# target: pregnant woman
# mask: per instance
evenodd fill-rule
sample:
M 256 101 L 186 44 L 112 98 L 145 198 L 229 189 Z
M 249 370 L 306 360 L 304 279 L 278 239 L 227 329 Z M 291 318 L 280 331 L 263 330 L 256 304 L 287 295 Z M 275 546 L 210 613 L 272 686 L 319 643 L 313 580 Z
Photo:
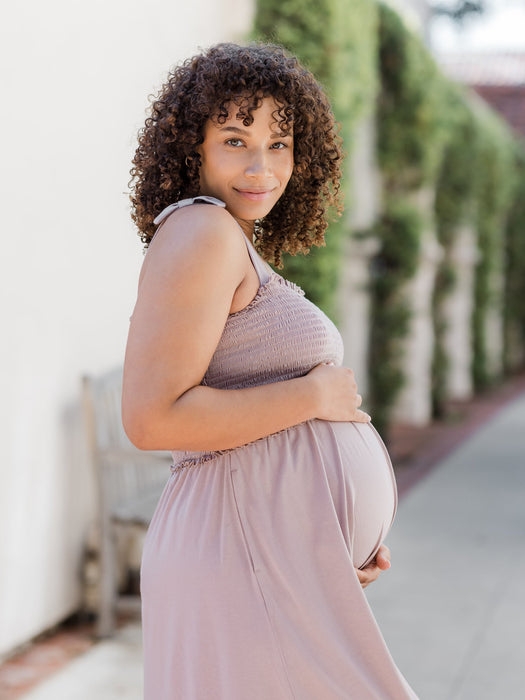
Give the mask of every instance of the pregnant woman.
M 360 399 L 351 370 L 342 367 L 343 347 L 337 328 L 300 290 L 273 271 L 265 260 L 279 267 L 282 252 L 297 253 L 323 243 L 327 207 L 337 203 L 341 153 L 329 104 L 312 75 L 277 46 L 220 44 L 185 62 L 169 75 L 140 134 L 132 172 L 134 219 L 147 246 L 126 352 L 122 416 L 130 439 L 141 449 L 172 449 L 175 463 L 146 538 L 142 569 L 143 616 L 146 700 L 396 700 L 416 697 L 394 664 L 361 589 L 388 565 L 388 551 L 381 545 L 396 512 L 396 488 L 389 458 L 367 415 L 359 410 Z

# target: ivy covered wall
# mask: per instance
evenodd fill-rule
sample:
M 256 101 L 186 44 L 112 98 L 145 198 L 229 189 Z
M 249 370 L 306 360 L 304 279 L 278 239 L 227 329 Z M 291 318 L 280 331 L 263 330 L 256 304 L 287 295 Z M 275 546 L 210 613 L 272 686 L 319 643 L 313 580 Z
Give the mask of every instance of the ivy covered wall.
M 423 186 L 431 187 L 436 195 L 434 209 L 425 213 L 432 218 L 437 239 L 441 247 L 441 258 L 436 277 L 433 297 L 434 353 L 432 368 L 432 397 L 435 416 L 443 413 L 447 399 L 446 377 L 450 360 L 442 340 L 446 329 L 445 302 L 455 288 L 458 271 L 450 252 L 462 226 L 470 224 L 476 233 L 478 260 L 475 273 L 472 325 L 472 380 L 475 390 L 481 390 L 500 378 L 508 339 L 524 329 L 516 317 L 521 313 L 511 299 L 510 286 L 519 287 L 525 273 L 522 262 L 511 262 L 522 255 L 517 227 L 520 176 L 513 153 L 523 153 L 523 146 L 511 133 L 506 124 L 479 100 L 443 76 L 421 41 L 406 28 L 398 15 L 387 6 L 380 6 L 379 67 L 381 82 L 378 104 L 379 156 L 383 174 L 385 195 L 383 220 L 390 220 L 389 210 L 395 204 L 397 208 L 411 191 Z M 371 366 L 374 403 L 385 428 L 390 419 L 390 410 L 403 383 L 399 358 L 399 336 L 408 331 L 407 321 L 375 351 Z M 391 325 L 400 314 L 400 295 L 385 299 L 377 294 L 383 285 L 376 275 L 373 292 L 376 303 L 372 334 L 383 324 L 382 316 L 390 316 Z M 397 269 L 387 269 L 387 276 L 399 276 L 399 286 L 414 269 L 413 260 L 419 237 L 410 231 L 413 250 L 400 252 Z M 389 233 L 380 220 L 378 229 L 384 252 L 389 247 Z M 508 337 L 501 337 L 502 351 L 498 348 L 498 319 L 507 323 Z M 380 365 L 387 365 L 394 380 L 385 381 L 385 369 Z M 407 231 L 415 225 L 407 220 Z M 420 221 L 420 233 L 426 224 Z
M 405 380 L 402 357 L 411 328 L 413 306 L 406 285 L 415 275 L 421 260 L 423 234 L 435 228 L 433 210 L 421 202 L 417 194 L 425 188 L 431 192 L 434 187 L 449 133 L 449 120 L 443 106 L 448 85 L 419 38 L 407 30 L 398 14 L 386 6 L 379 6 L 378 67 L 380 86 L 377 102 L 378 158 L 383 180 L 383 211 L 376 226 L 369 232 L 380 241 L 380 248 L 373 264 L 374 273 L 371 286 L 372 306 L 372 319 L 370 353 L 370 407 L 379 430 L 385 434 L 390 416 Z
M 327 247 L 314 250 L 306 261 L 302 256 L 286 259 L 285 274 L 301 285 L 311 299 L 335 317 L 334 301 L 340 278 L 341 246 L 344 237 L 371 236 L 378 242 L 378 251 L 371 263 L 370 374 L 368 403 L 376 423 L 385 433 L 406 378 L 403 355 L 411 328 L 411 307 L 406 294 L 407 285 L 419 273 L 423 237 L 431 230 L 442 251 L 435 279 L 431 311 L 433 323 L 432 401 L 435 414 L 444 413 L 448 396 L 446 378 L 451 357 L 444 341 L 447 329 L 446 304 L 456 287 L 459 272 L 452 249 L 465 225 L 474 232 L 477 255 L 472 293 L 474 310 L 471 320 L 471 376 L 474 389 L 481 390 L 500 378 L 502 370 L 510 371 L 523 363 L 525 336 L 525 246 L 522 226 L 525 215 L 525 147 L 496 115 L 468 92 L 445 78 L 422 42 L 391 8 L 369 0 L 258 0 L 254 37 L 283 44 L 306 64 L 325 85 L 341 127 L 346 152 L 351 153 L 356 126 L 365 115 L 375 114 L 377 133 L 377 154 L 382 180 L 382 211 L 371 231 L 351 232 L 347 217 L 332 225 L 327 232 Z M 498 331 L 498 318 L 501 323 L 501 350 L 493 336 Z M 343 188 L 350 193 L 349 175 Z

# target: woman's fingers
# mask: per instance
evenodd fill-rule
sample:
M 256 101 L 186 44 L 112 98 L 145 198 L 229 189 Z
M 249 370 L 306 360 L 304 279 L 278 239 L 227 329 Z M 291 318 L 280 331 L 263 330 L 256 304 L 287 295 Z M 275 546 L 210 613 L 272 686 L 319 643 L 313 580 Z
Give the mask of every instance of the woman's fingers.
M 371 583 L 377 579 L 382 571 L 389 569 L 391 565 L 391 554 L 389 548 L 385 545 L 381 545 L 374 559 L 363 569 L 355 569 L 362 588 L 366 588 Z
M 351 422 L 366 423 L 372 422 L 371 421 L 371 416 L 365 412 L 360 410 L 356 410 L 354 415 L 355 416 L 351 418 Z
M 335 366 L 331 361 L 317 366 L 308 373 L 310 380 L 314 380 L 316 386 L 315 393 L 320 397 L 319 410 L 316 417 L 323 420 L 346 421 L 364 423 L 370 422 L 370 416 L 359 408 L 362 403 L 362 397 L 358 392 L 357 384 L 352 370 L 348 368 Z
M 386 545 L 381 545 L 375 557 L 375 561 L 378 567 L 382 570 L 386 570 L 390 568 L 391 564 L 391 553 L 389 549 Z
M 362 588 L 366 588 L 369 584 L 375 581 L 379 576 L 382 570 L 374 564 L 376 563 L 370 563 L 364 570 L 356 569 L 357 575 Z

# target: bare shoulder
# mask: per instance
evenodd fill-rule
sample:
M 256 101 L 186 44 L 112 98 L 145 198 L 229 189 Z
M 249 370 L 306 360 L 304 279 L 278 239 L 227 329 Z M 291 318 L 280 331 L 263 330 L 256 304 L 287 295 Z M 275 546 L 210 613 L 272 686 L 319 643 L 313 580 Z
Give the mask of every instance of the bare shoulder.
M 142 274 L 146 273 L 149 267 L 168 266 L 178 268 L 191 266 L 194 264 L 205 265 L 208 260 L 216 265 L 227 264 L 231 268 L 239 267 L 239 272 L 242 268 L 246 249 L 242 238 L 243 234 L 234 218 L 224 208 L 207 204 L 196 204 L 174 211 L 160 227 L 148 250 L 144 263 Z

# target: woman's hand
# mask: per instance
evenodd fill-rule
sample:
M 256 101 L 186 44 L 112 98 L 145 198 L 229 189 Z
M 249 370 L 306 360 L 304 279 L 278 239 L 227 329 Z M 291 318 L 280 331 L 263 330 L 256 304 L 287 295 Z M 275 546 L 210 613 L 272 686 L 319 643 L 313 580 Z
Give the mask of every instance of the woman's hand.
M 362 587 L 365 588 L 371 583 L 376 580 L 381 572 L 390 568 L 391 564 L 391 553 L 388 547 L 381 545 L 374 559 L 363 569 L 356 569 L 357 575 Z
M 306 376 L 311 381 L 313 390 L 317 397 L 318 411 L 315 418 L 331 421 L 346 421 L 367 423 L 371 420 L 368 414 L 359 409 L 362 399 L 357 389 L 357 384 L 352 370 L 344 367 L 337 367 L 331 363 L 323 363 L 313 368 Z

